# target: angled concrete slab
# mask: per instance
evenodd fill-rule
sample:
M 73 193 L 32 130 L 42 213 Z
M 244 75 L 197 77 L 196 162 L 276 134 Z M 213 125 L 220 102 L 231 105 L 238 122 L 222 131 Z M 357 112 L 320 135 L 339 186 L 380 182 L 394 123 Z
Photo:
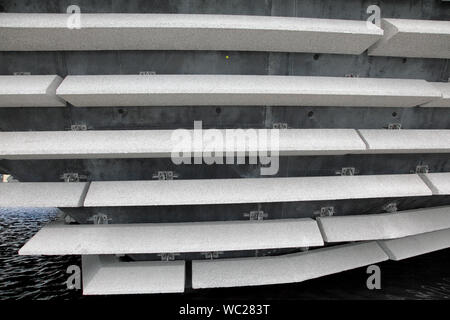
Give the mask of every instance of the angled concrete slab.
M 402 175 L 344 176 L 318 177 L 262 178 L 177 180 L 155 181 L 106 181 L 92 182 L 84 204 L 87 207 L 132 206 L 185 205 L 283 202 L 331 200 L 395 197 L 426 196 L 432 195 L 431 191 L 417 174 L 404 174 Z
M 382 37 L 383 31 L 378 27 L 368 28 L 366 21 L 257 16 L 193 14 L 96 14 L 82 13 L 78 25 L 76 18 L 68 14 L 43 14 L 1 13 L 0 18 L 0 51 L 24 51 L 113 50 L 206 50 L 221 51 L 226 50 L 241 51 L 298 52 L 352 54 L 360 54 Z
M 64 100 L 56 96 L 56 88 L 62 83 L 62 78 L 56 75 L 16 75 L 12 76 L 4 75 L 0 75 L 0 107 L 63 107 L 67 105 Z
M 301 253 L 272 257 L 225 259 L 198 261 L 192 261 L 192 285 L 193 289 L 208 288 L 250 286 L 300 282 L 380 262 L 388 259 L 386 253 L 380 248 L 376 242 L 352 244 L 312 250 Z
M 88 186 L 88 184 L 84 182 L 72 182 L 68 183 L 64 182 L 34 182 L 30 183 L 24 182 L 14 182 L 12 183 L 0 183 L 0 207 L 79 207 L 83 205 L 84 195 Z
M 368 146 L 367 153 L 450 153 L 450 130 L 420 130 L 416 129 L 412 130 L 403 129 L 399 130 L 362 129 L 357 131 L 359 131 L 362 137 L 366 142 Z
M 422 209 L 410 210 L 392 213 L 380 214 L 356 215 L 325 217 L 321 217 L 317 218 L 323 237 L 326 242 L 341 242 L 370 240 L 389 239 L 398 238 L 450 228 L 450 206 L 442 207 Z
M 228 152 L 254 152 L 277 151 L 281 155 L 327 155 L 344 154 L 364 151 L 366 146 L 354 129 L 288 129 L 280 130 L 253 129 L 242 131 L 244 137 L 236 135 L 232 144 L 228 144 L 224 140 L 221 147 L 217 147 L 217 141 L 213 139 L 209 140 L 205 138 L 200 149 L 194 148 L 194 130 L 121 130 L 99 131 L 54 131 L 0 132 L 0 159 L 55 159 L 118 158 L 148 158 L 171 157 L 172 152 L 180 151 L 193 153 L 197 151 L 208 152 L 219 151 L 224 155 Z M 205 129 L 201 132 L 201 136 L 217 133 L 219 138 L 227 139 L 228 135 L 227 130 L 209 130 Z M 272 145 L 271 140 L 276 134 L 278 138 L 278 145 Z M 247 141 L 246 137 L 254 139 L 254 146 Z M 186 135 L 190 137 L 191 141 L 180 140 Z M 267 135 L 267 142 L 261 139 Z
M 435 100 L 429 103 L 422 105 L 422 107 L 450 107 L 450 82 L 431 82 L 431 85 L 441 92 L 442 94 L 442 98 L 440 99 Z
M 45 226 L 26 243 L 19 251 L 19 255 L 50 255 L 125 254 L 202 252 L 267 249 L 323 246 L 322 237 L 316 222 L 312 219 L 285 219 L 283 220 L 250 221 L 197 222 L 193 223 L 120 224 L 98 225 L 74 225 L 52 224 Z
M 428 58 L 435 58 L 450 59 L 450 21 L 421 20 L 407 19 L 392 19 L 382 19 L 382 28 L 384 31 L 384 37 L 367 50 L 369 55 L 378 56 L 392 56 L 405 57 Z
M 276 76 L 242 75 L 94 75 L 92 76 L 67 76 L 57 91 L 57 95 L 75 106 L 83 107 L 120 106 L 192 106 L 215 105 L 228 106 L 232 105 L 245 106 L 292 106 L 395 107 L 412 107 L 433 101 L 442 97 L 442 93 L 424 80 L 369 78 L 330 77 Z
M 398 239 L 379 241 L 379 244 L 388 255 L 391 260 L 401 260 L 420 255 L 448 248 L 450 247 L 450 229 L 446 229 L 438 231 L 412 236 L 406 237 Z
M 166 293 L 175 293 L 184 292 L 185 284 L 185 261 L 180 261 L 122 262 L 114 257 L 107 256 L 86 255 L 82 257 L 83 289 L 83 295 L 102 295 L 125 294 L 143 294 Z

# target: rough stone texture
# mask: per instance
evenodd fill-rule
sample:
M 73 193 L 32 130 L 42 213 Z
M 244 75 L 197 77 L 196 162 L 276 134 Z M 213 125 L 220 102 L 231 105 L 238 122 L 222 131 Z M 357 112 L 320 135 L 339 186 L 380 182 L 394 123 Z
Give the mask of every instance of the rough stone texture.
M 317 218 L 323 237 L 326 242 L 339 242 L 373 240 L 398 238 L 450 228 L 450 206 L 436 208 L 411 210 L 393 213 L 381 214 L 358 215 L 323 217 Z
M 429 58 L 435 58 L 450 59 L 450 21 L 417 20 L 407 19 L 382 19 L 382 26 L 384 33 L 384 37 L 369 49 L 368 54 L 375 56 L 393 56 L 406 57 Z
M 94 75 L 90 76 L 67 76 L 57 91 L 57 95 L 61 97 L 75 106 L 83 107 L 106 106 L 209 106 L 213 105 L 230 106 L 311 106 L 359 107 L 363 106 L 374 107 L 411 107 L 423 104 L 441 98 L 442 93 L 424 80 L 400 79 L 333 77 L 270 76 L 251 75 Z
M 284 219 L 282 220 L 252 221 L 232 221 L 185 223 L 173 223 L 106 225 L 71 225 L 51 224 L 40 230 L 19 252 L 22 255 L 122 254 L 202 252 L 268 249 L 323 246 L 322 237 L 316 222 L 311 219 Z
M 234 259 L 226 259 L 207 261 L 192 261 L 192 285 L 193 289 L 205 288 L 228 287 L 263 285 L 300 282 L 311 279 L 385 261 L 388 257 L 375 241 L 367 243 L 351 244 L 314 250 L 303 253 L 272 257 Z
M 81 29 L 69 29 L 67 25 L 70 16 L 66 14 L 9 14 L 0 14 L 0 51 L 52 51 L 75 50 L 214 50 L 292 52 L 360 54 L 382 37 L 383 32 L 379 27 L 368 28 L 365 21 L 252 16 L 238 15 L 150 14 L 81 14 Z
M 87 183 L 83 182 L 72 182 L 68 183 L 64 182 L 38 182 L 34 183 L 18 182 L 14 182 L 10 183 L 0 183 L 0 207 L 78 207 L 82 206 L 84 193 Z
M 83 290 L 83 295 L 135 294 L 158 293 L 175 293 L 184 292 L 185 284 L 185 262 L 181 261 L 161 262 L 163 261 L 143 262 L 119 262 L 114 257 L 90 255 L 88 256 L 82 256 Z
M 425 196 L 432 195 L 431 191 L 418 175 L 412 174 L 402 175 L 346 176 L 316 177 L 260 178 L 226 179 L 167 180 L 163 181 L 110 181 L 92 182 L 84 204 L 87 207 L 130 206 L 184 205 L 247 203 L 258 203 L 330 200 L 396 197 Z
M 422 106 L 425 107 L 450 107 L 450 82 L 432 82 L 431 85 L 433 86 L 442 93 L 442 99 L 435 100 Z
M 358 131 L 367 143 L 369 148 L 368 153 L 446 153 L 450 152 L 450 130 L 388 130 L 362 129 Z
M 438 173 L 430 173 L 422 175 L 421 175 L 425 180 L 433 192 L 433 195 L 450 195 L 450 172 L 440 172 Z
M 379 241 L 379 244 L 388 255 L 391 260 L 400 260 L 443 249 L 450 247 L 450 229 L 445 229 L 439 231 L 431 232 L 413 236 L 406 237 L 398 239 Z
M 174 130 L 108 130 L 103 131 L 73 131 L 25 132 L 0 132 L 0 157 L 4 159 L 68 159 L 109 158 L 148 158 L 171 157 L 172 152 L 181 151 L 179 137 Z M 364 151 L 366 147 L 355 130 L 349 129 L 285 129 L 279 131 L 279 146 L 269 144 L 274 131 L 262 129 L 248 131 L 248 136 L 255 136 L 255 147 L 249 146 L 244 135 L 243 139 L 236 139 L 234 145 L 227 146 L 224 140 L 222 147 L 217 149 L 225 155 L 227 151 L 233 152 L 266 151 L 279 150 L 280 155 L 333 155 Z M 204 151 L 215 151 L 218 142 L 205 137 L 203 147 L 199 149 L 195 148 L 193 141 L 189 144 L 183 143 L 183 150 L 193 152 L 197 150 Z M 227 135 L 226 130 L 220 130 L 220 137 L 225 139 Z M 193 139 L 193 131 L 189 129 L 189 136 Z M 263 133 L 267 135 L 267 141 L 263 140 Z M 203 134 L 208 132 L 203 130 Z
M 67 104 L 62 99 L 56 96 L 56 88 L 62 83 L 62 78 L 56 75 L 13 75 L 9 76 L 5 75 L 0 75 L 0 107 L 63 107 Z

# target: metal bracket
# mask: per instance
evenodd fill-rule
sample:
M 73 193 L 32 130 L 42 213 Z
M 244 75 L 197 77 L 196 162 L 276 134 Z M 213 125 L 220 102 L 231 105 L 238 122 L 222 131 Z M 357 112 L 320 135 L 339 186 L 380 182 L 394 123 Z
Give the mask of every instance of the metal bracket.
M 211 260 L 217 258 L 219 258 L 220 255 L 224 253 L 221 251 L 216 251 L 212 252 L 204 252 L 200 254 L 204 255 L 205 259 L 209 259 Z
M 66 213 L 64 217 L 64 223 L 67 224 L 75 223 L 77 221 L 71 217 L 71 216 Z
M 347 176 L 352 176 L 358 173 L 358 171 L 353 167 L 345 167 L 340 170 L 341 171 L 335 171 L 336 175 Z
M 334 206 L 331 206 L 327 207 L 323 207 L 318 211 L 314 211 L 314 213 L 313 214 L 317 216 L 324 217 L 333 216 L 335 213 L 336 212 Z
M 73 131 L 86 131 L 87 129 L 87 125 L 85 124 L 73 124 L 75 125 L 71 125 L 70 130 Z
M 157 255 L 161 257 L 161 261 L 173 261 L 175 260 L 175 256 L 179 256 L 181 254 L 177 253 L 160 253 Z
M 383 210 L 387 212 L 388 213 L 393 213 L 398 211 L 397 204 L 396 202 L 393 202 L 389 203 L 383 206 Z
M 154 71 L 141 71 L 140 70 L 139 75 L 156 75 L 156 72 Z
M 81 175 L 77 173 L 69 172 L 71 173 L 65 173 L 61 175 L 60 174 L 60 179 L 64 180 L 64 182 L 79 182 L 82 180 L 86 180 L 87 178 L 87 176 L 85 175 Z
M 152 175 L 153 179 L 164 180 L 172 180 L 179 177 L 175 172 L 171 171 L 159 171 L 155 174 Z
M 355 78 L 359 78 L 359 74 L 345 74 L 345 77 Z
M 402 128 L 402 124 L 400 123 L 389 123 L 387 129 L 390 130 L 400 130 Z
M 306 252 L 309 251 L 309 247 L 300 247 L 300 251 L 302 252 Z
M 31 75 L 31 72 L 13 72 L 13 75 L 17 76 L 26 75 Z
M 427 165 L 417 165 L 416 168 L 415 173 L 420 174 L 424 174 L 429 173 L 429 166 Z
M 93 224 L 109 224 L 109 221 L 113 220 L 110 218 L 105 214 L 96 214 L 89 218 L 88 221 L 93 221 Z
M 248 213 L 244 213 L 244 217 L 248 217 L 250 221 L 251 220 L 263 220 L 268 217 L 268 214 L 261 210 L 254 210 L 256 211 L 251 211 Z
M 288 129 L 288 124 L 286 123 L 273 123 L 273 129 Z

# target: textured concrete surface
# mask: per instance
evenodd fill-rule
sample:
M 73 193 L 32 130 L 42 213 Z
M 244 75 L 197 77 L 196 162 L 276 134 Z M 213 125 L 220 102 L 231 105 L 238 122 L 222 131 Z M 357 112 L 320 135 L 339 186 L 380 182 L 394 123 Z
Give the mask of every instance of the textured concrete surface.
M 0 158 L 5 159 L 75 159 L 98 158 L 149 158 L 170 157 L 172 152 L 181 151 L 176 134 L 172 140 L 173 130 L 107 130 L 103 131 L 56 131 L 0 132 Z M 268 142 L 262 140 L 261 145 L 256 140 L 257 147 L 249 146 L 245 139 L 235 139 L 235 145 L 227 146 L 223 141 L 223 147 L 219 149 L 225 155 L 227 151 L 245 152 L 254 151 L 279 151 L 280 155 L 327 155 L 344 154 L 363 151 L 367 148 L 355 130 L 349 129 L 288 129 L 279 131 L 279 146 L 270 145 L 272 130 L 259 129 L 254 131 L 257 139 L 263 139 L 263 134 L 267 134 Z M 204 144 L 200 151 L 215 151 L 218 141 L 205 139 Z M 187 151 L 193 152 L 197 150 L 191 142 L 191 145 L 182 145 Z M 226 138 L 226 130 L 220 130 L 221 137 Z M 194 137 L 193 131 L 189 130 L 190 137 Z
M 323 217 L 317 218 L 323 237 L 326 242 L 339 242 L 373 240 L 398 238 L 450 228 L 450 206 L 436 208 L 409 210 L 395 213 L 341 216 Z
M 388 255 L 391 260 L 400 260 L 443 249 L 450 247 L 450 229 L 445 229 L 439 231 L 431 232 L 413 236 L 406 237 L 398 239 L 379 241 L 379 244 Z
M 84 193 L 87 184 L 83 182 L 73 182 L 69 183 L 61 182 L 38 182 L 34 183 L 18 182 L 11 183 L 0 183 L 0 207 L 78 207 L 82 206 Z
M 62 78 L 56 75 L 13 75 L 9 76 L 5 75 L 0 75 L 0 107 L 63 107 L 67 104 L 62 99 L 56 96 L 56 88 L 62 83 Z
M 388 130 L 362 129 L 358 131 L 367 143 L 369 148 L 368 153 L 446 153 L 450 152 L 450 130 L 396 130 Z
M 287 248 L 323 246 L 322 237 L 316 222 L 311 219 L 284 219 L 282 220 L 252 221 L 231 221 L 183 223 L 129 224 L 89 225 L 72 225 L 50 224 L 42 229 L 22 247 L 19 253 L 25 255 L 121 254 L 203 252 Z
M 412 174 L 402 175 L 346 176 L 314 177 L 264 178 L 217 179 L 174 180 L 158 181 L 110 181 L 92 182 L 84 204 L 87 207 L 182 205 L 220 204 L 243 203 L 258 203 L 355 199 L 394 197 L 425 196 L 431 195 L 431 191 L 418 175 Z
M 366 243 L 351 244 L 308 251 L 303 253 L 272 257 L 233 259 L 225 259 L 206 261 L 192 261 L 192 285 L 193 289 L 206 288 L 248 286 L 299 282 L 364 266 L 387 260 L 387 256 L 375 241 Z
M 435 58 L 450 59 L 450 21 L 417 20 L 409 19 L 382 19 L 382 26 L 384 33 L 384 37 L 369 49 L 368 54 L 376 56 L 393 56 L 406 57 L 429 58 Z
M 67 76 L 57 90 L 57 95 L 74 105 L 82 107 L 109 106 L 206 106 L 214 105 L 229 106 L 235 105 L 240 106 L 326 106 L 359 107 L 363 106 L 374 107 L 411 107 L 423 104 L 441 98 L 442 93 L 424 80 L 400 79 L 333 77 L 272 76 L 250 75 L 93 75 L 91 76 Z
M 424 180 L 429 186 L 432 191 L 433 191 L 433 195 L 450 195 L 450 172 L 440 172 L 438 173 L 430 173 L 422 175 L 421 175 Z
M 185 284 L 185 261 L 176 261 L 164 262 L 160 261 L 146 262 L 120 262 L 113 257 L 109 256 L 102 256 L 90 255 L 82 257 L 83 289 L 83 295 L 135 294 L 158 293 L 175 293 L 184 292 Z
M 446 108 L 450 107 L 450 82 L 432 82 L 431 85 L 433 86 L 442 93 L 442 99 L 435 100 L 422 106 L 425 107 L 446 107 Z
M 368 28 L 365 21 L 340 20 L 234 15 L 156 14 L 81 14 L 81 29 L 67 29 L 68 14 L 0 14 L 0 51 L 52 51 L 75 50 L 213 50 L 252 51 L 330 53 L 353 54 L 360 54 L 382 37 L 383 31 L 378 28 Z

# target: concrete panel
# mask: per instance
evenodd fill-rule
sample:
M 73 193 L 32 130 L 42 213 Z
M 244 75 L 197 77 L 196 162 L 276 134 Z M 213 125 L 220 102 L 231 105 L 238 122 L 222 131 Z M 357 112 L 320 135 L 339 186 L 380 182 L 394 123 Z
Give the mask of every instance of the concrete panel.
M 101 295 L 124 294 L 174 293 L 184 292 L 185 284 L 185 261 L 175 261 L 167 262 L 163 261 L 143 262 L 120 262 L 112 256 L 93 256 L 82 256 L 83 290 L 83 295 Z
M 431 191 L 418 175 L 412 174 L 402 175 L 346 176 L 314 177 L 263 178 L 211 179 L 144 181 L 106 181 L 92 182 L 84 204 L 87 207 L 130 206 L 185 205 L 283 202 L 331 200 L 419 196 L 431 196 Z
M 445 249 L 450 247 L 450 229 L 445 229 L 443 230 L 437 231 L 398 239 L 379 241 L 379 244 L 388 255 L 391 260 L 401 260 L 420 255 L 439 250 Z
M 82 207 L 85 190 L 87 187 L 87 183 L 81 182 L 72 182 L 68 183 L 64 182 L 35 182 L 31 183 L 23 182 L 15 182 L 11 183 L 0 183 L 0 207 Z
M 339 242 L 373 240 L 398 238 L 450 228 L 450 206 L 436 208 L 409 210 L 400 212 L 383 214 L 355 215 L 327 217 L 321 217 L 317 218 L 323 237 L 326 242 Z
M 323 246 L 322 237 L 316 222 L 311 219 L 283 219 L 285 220 L 208 222 L 180 223 L 134 224 L 84 225 L 73 225 L 51 224 L 43 228 L 18 252 L 22 255 L 44 255 L 127 254 L 199 252 L 248 250 Z
M 421 176 L 428 185 L 433 192 L 433 195 L 450 195 L 450 172 L 443 172 L 441 173 L 430 173 L 421 175 Z
M 430 84 L 442 93 L 442 99 L 435 100 L 429 103 L 422 105 L 422 107 L 450 107 L 450 82 L 433 82 Z
M 442 93 L 424 80 L 368 78 L 330 77 L 276 76 L 244 75 L 96 75 L 94 76 L 67 76 L 57 91 L 58 95 L 75 106 L 85 107 L 104 106 L 200 106 L 204 105 L 239 106 L 337 106 L 359 107 L 363 106 L 374 107 L 411 107 L 423 104 L 441 98 Z
M 325 53 L 360 54 L 382 37 L 383 31 L 378 28 L 368 28 L 365 21 L 255 16 L 236 15 L 176 14 L 81 14 L 80 29 L 69 29 L 71 20 L 67 14 L 23 14 L 5 13 L 0 15 L 0 51 L 53 51 L 76 50 L 210 50 L 300 52 Z
M 383 250 L 374 242 L 351 244 L 326 248 L 295 254 L 273 257 L 234 259 L 225 259 L 205 261 L 192 261 L 192 285 L 193 289 L 205 288 L 251 286 L 300 282 L 380 262 L 389 259 Z
M 450 21 L 415 20 L 409 19 L 382 19 L 382 27 L 384 31 L 384 37 L 369 49 L 368 54 L 375 56 L 394 56 L 405 57 L 428 58 L 435 58 L 450 59 Z
M 0 75 L 0 107 L 63 107 L 67 104 L 62 99 L 56 96 L 56 89 L 62 81 L 62 78 L 56 75 L 20 75 L 14 76 Z
M 369 129 L 367 130 L 358 130 L 363 138 L 368 143 L 368 153 L 446 153 L 450 152 L 450 130 L 385 130 Z
M 54 131 L 0 132 L 0 158 L 5 159 L 78 159 L 101 158 L 150 158 L 171 157 L 171 152 L 180 151 L 180 135 L 174 130 L 112 130 L 110 131 Z M 217 148 L 217 141 L 205 138 L 201 149 L 195 148 L 192 140 L 190 145 L 183 141 L 183 151 L 194 153 L 198 150 L 205 152 L 221 151 L 224 155 L 228 152 L 255 152 L 278 151 L 280 155 L 332 155 L 362 152 L 367 148 L 355 130 L 349 129 L 289 129 L 277 130 L 255 129 L 248 131 L 250 137 L 253 132 L 255 137 L 254 146 L 249 144 L 245 139 L 236 139 L 234 145 L 227 145 L 225 140 L 221 148 Z M 227 130 L 209 130 L 205 129 L 201 134 L 217 132 L 226 140 Z M 277 133 L 279 137 L 278 145 L 270 145 L 271 138 Z M 185 131 L 193 140 L 194 130 Z M 266 133 L 268 141 L 260 140 Z

